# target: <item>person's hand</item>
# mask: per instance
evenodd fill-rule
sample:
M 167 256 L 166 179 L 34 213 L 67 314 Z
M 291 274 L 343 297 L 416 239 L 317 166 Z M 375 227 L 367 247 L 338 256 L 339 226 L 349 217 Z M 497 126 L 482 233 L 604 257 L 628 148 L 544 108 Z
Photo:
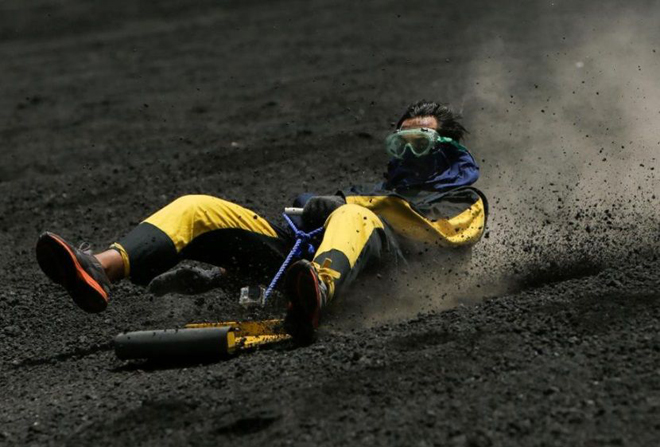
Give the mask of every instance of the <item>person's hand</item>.
M 335 210 L 346 203 L 345 199 L 340 196 L 314 196 L 305 205 L 301 216 L 304 224 L 308 229 L 315 229 L 323 226 L 329 215 Z

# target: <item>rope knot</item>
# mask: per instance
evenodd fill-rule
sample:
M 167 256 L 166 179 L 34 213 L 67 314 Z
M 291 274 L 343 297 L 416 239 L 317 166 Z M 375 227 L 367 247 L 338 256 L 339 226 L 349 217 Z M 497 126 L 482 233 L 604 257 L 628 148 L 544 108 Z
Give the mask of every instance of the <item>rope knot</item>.
M 296 239 L 296 241 L 293 247 L 264 293 L 263 302 L 264 305 L 277 283 L 288 267 L 294 258 L 303 258 L 303 244 L 304 244 L 308 254 L 311 256 L 315 253 L 316 249 L 311 241 L 314 237 L 324 231 L 324 226 L 309 232 L 300 231 L 285 212 L 283 216 L 293 231 Z

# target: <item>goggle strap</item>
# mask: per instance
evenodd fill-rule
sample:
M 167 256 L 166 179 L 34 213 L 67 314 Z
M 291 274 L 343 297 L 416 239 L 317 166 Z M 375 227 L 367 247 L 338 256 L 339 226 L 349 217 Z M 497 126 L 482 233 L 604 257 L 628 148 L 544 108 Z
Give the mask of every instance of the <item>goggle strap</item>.
M 450 144 L 459 150 L 463 151 L 468 152 L 468 149 L 466 147 L 455 141 L 451 138 L 447 137 L 439 136 L 438 141 L 442 143 L 446 143 Z

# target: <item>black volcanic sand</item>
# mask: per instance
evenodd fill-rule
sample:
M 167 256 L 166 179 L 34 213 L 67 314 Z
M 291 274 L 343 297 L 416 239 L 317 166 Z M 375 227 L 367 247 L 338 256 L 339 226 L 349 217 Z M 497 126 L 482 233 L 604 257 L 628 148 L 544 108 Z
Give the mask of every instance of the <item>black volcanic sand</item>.
M 93 6 L 81 1 L 10 1 L 0 5 L 0 241 L 5 249 L 0 264 L 0 445 L 417 445 L 486 446 L 497 445 L 656 445 L 660 439 L 660 286 L 657 136 L 653 131 L 660 107 L 657 83 L 660 43 L 655 2 L 580 2 L 463 2 L 459 5 L 436 5 L 428 2 L 268 1 L 135 2 L 122 0 Z M 407 103 L 422 97 L 449 101 L 464 111 L 471 137 L 467 142 L 484 169 L 480 184 L 492 200 L 489 232 L 469 256 L 441 255 L 426 246 L 409 253 L 409 266 L 369 274 L 327 317 L 315 343 L 303 348 L 287 344 L 210 364 L 164 365 L 118 361 L 110 343 L 120 331 L 178 327 L 188 322 L 270 316 L 274 310 L 248 313 L 239 308 L 234 290 L 219 290 L 193 297 L 170 294 L 158 298 L 125 281 L 114 289 L 110 308 L 100 315 L 86 315 L 39 271 L 33 252 L 37 235 L 48 228 L 75 242 L 86 240 L 101 249 L 159 208 L 182 194 L 207 193 L 239 202 L 275 220 L 298 192 L 331 193 L 342 186 L 379 180 L 385 161 L 380 142 Z

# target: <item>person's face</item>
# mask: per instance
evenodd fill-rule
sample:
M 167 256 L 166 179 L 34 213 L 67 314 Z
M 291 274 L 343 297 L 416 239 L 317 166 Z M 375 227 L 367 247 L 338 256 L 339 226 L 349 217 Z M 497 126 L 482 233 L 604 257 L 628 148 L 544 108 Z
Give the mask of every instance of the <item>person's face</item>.
M 436 118 L 432 116 L 424 116 L 420 117 L 416 117 L 407 119 L 402 122 L 400 129 L 405 130 L 420 128 L 428 128 L 432 129 L 437 130 L 438 123 Z

